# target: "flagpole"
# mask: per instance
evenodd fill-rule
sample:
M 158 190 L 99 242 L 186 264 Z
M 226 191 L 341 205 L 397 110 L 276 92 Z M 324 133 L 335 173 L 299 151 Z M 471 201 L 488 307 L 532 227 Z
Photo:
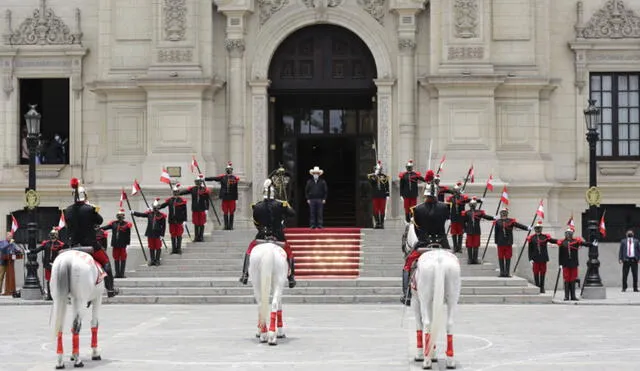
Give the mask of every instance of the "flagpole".
M 143 255 L 146 262 L 148 262 L 147 256 L 144 247 L 139 231 L 135 218 L 135 217 L 132 216 L 131 218 L 135 228 L 140 244 Z M 128 198 L 124 192 L 124 188 L 122 191 L 124 196 L 130 212 L 131 212 L 132 209 Z
M 530 227 L 524 241 L 514 268 L 513 272 L 515 273 L 516 270 L 523 253 L 526 246 L 527 240 L 529 236 L 531 233 L 531 229 L 532 229 L 538 215 L 538 210 L 537 208 L 533 218 L 533 219 L 530 225 Z M 540 207 L 539 205 L 538 208 Z

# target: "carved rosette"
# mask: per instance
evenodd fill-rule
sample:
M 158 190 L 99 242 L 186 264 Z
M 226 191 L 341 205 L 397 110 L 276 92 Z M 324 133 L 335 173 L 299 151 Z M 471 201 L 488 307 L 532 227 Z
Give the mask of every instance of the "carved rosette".
M 583 28 L 579 30 L 580 36 L 586 39 L 595 39 L 608 38 L 612 39 L 627 38 L 640 38 L 640 17 L 631 10 L 626 9 L 624 2 L 621 0 L 608 0 L 604 7 L 597 11 Z
M 164 49 L 158 51 L 158 62 L 163 63 L 180 63 L 191 62 L 193 58 L 193 54 L 192 50 L 188 49 Z
M 455 36 L 458 38 L 474 38 L 478 36 L 478 16 L 479 18 L 477 0 L 455 0 L 454 5 L 454 16 Z
M 240 56 L 244 53 L 245 47 L 245 43 L 243 39 L 226 39 L 225 42 L 225 46 L 230 55 L 234 57 L 238 57 Z
M 398 46 L 401 52 L 402 51 L 407 52 L 411 52 L 416 48 L 416 44 L 414 40 L 408 39 L 400 39 L 398 42 Z
M 40 8 L 34 10 L 32 16 L 25 19 L 19 26 L 17 30 L 11 32 L 11 12 L 7 11 L 5 16 L 8 30 L 11 36 L 5 37 L 11 45 L 68 45 L 81 44 L 82 33 L 80 31 L 80 12 L 77 8 L 75 13 L 76 21 L 76 32 L 72 32 L 62 19 L 56 15 L 52 9 L 46 7 L 46 0 L 41 0 Z
M 384 0 L 357 0 L 358 4 L 360 5 L 362 9 L 371 15 L 378 23 L 383 24 L 384 17 L 386 13 L 385 5 L 386 1 Z
M 165 40 L 170 41 L 181 41 L 185 39 L 186 35 L 187 11 L 186 0 L 164 0 L 163 12 L 164 16 L 164 22 Z
M 258 4 L 260 9 L 260 24 L 262 25 L 269 20 L 271 16 L 279 11 L 286 6 L 289 2 L 289 0 L 258 0 Z

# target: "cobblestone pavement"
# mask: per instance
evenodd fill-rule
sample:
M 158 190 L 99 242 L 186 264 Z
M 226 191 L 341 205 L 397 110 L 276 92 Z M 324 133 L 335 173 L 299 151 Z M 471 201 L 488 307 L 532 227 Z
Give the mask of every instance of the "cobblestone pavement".
M 412 311 L 408 309 L 403 315 L 402 305 L 290 305 L 284 307 L 284 321 L 288 337 L 274 347 L 258 343 L 254 336 L 258 309 L 252 305 L 191 305 L 175 306 L 153 305 L 111 305 L 103 307 L 100 334 L 103 361 L 89 361 L 89 318 L 84 320 L 80 348 L 86 369 L 127 371 L 166 370 L 328 370 L 333 371 L 370 370 L 420 370 L 419 364 L 413 362 L 415 331 Z M 636 370 L 640 368 L 640 338 L 637 312 L 632 306 L 498 305 L 463 305 L 457 309 L 455 333 L 456 356 L 461 370 L 531 371 L 536 370 Z M 3 306 L 0 339 L 0 371 L 52 370 L 55 364 L 55 345 L 49 326 L 50 306 Z M 71 351 L 71 341 L 67 331 L 65 335 L 65 352 Z M 433 368 L 444 370 L 444 361 Z M 69 319 L 64 328 L 70 328 Z

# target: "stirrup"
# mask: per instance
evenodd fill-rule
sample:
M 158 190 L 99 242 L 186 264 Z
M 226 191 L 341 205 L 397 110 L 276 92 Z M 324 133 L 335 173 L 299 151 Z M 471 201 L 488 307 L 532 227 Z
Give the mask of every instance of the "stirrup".
M 248 273 L 243 273 L 240 279 L 239 278 L 239 282 L 245 285 L 248 283 Z
M 109 298 L 114 297 L 119 294 L 119 290 L 115 288 L 112 290 L 107 290 L 107 295 Z
M 288 279 L 289 284 L 289 288 L 293 288 L 295 287 L 297 283 L 295 279 L 295 277 L 291 276 L 289 276 Z

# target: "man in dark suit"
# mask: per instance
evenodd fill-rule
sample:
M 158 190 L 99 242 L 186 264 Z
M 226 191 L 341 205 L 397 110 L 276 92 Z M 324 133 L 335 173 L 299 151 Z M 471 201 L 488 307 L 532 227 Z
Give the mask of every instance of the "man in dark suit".
M 328 191 L 327 182 L 322 178 L 319 177 L 324 173 L 318 166 L 316 166 L 308 172 L 314 177 L 308 180 L 305 189 L 305 196 L 310 207 L 310 228 L 323 228 L 323 209 L 326 202 Z
M 627 231 L 626 237 L 621 240 L 619 252 L 619 263 L 623 265 L 622 276 L 622 291 L 625 292 L 627 288 L 627 280 L 629 271 L 631 270 L 633 279 L 633 288 L 634 292 L 638 292 L 638 262 L 640 258 L 640 240 L 634 237 L 633 231 L 631 229 Z

